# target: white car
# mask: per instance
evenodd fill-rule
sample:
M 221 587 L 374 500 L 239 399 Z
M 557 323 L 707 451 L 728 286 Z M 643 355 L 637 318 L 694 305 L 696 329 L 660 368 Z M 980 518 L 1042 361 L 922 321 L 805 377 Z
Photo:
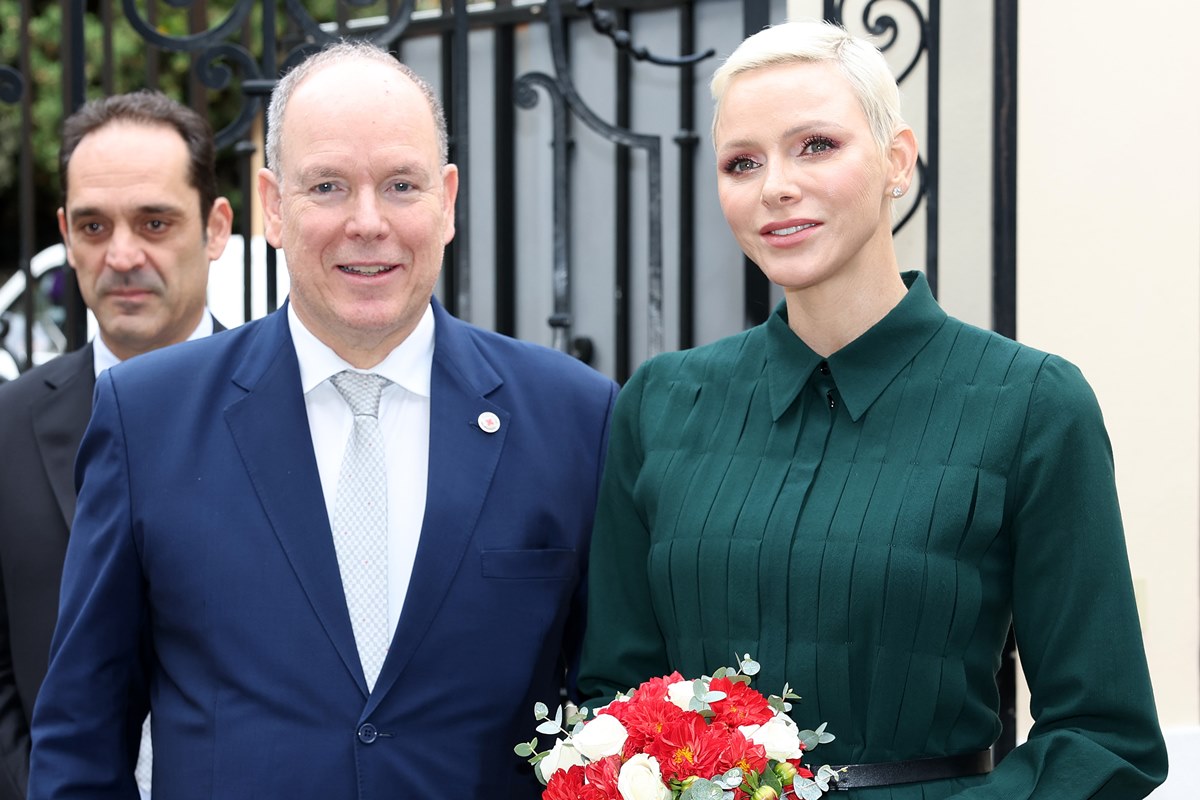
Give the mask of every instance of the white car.
M 33 365 L 39 365 L 64 352 L 67 347 L 65 297 L 67 284 L 65 247 L 61 243 L 43 249 L 31 259 L 30 270 L 35 285 L 33 329 Z M 239 235 L 232 235 L 220 259 L 212 263 L 209 276 L 208 303 L 213 315 L 227 327 L 234 327 L 244 322 L 243 238 Z M 25 360 L 25 303 L 26 277 L 24 272 L 18 272 L 0 286 L 0 381 L 16 379 Z M 267 314 L 266 288 L 266 242 L 261 236 L 252 238 L 252 284 L 251 301 L 252 319 Z M 290 287 L 283 252 L 276 252 L 277 305 L 281 304 Z M 96 321 L 89 310 L 87 318 L 89 340 L 96 332 Z

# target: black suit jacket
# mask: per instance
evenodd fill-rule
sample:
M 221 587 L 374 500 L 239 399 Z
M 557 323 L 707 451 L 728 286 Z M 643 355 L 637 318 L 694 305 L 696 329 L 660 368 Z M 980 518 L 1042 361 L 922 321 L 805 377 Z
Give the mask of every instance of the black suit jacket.
M 59 357 L 22 375 L 16 381 L 0 384 L 0 800 L 25 800 L 30 750 L 30 725 L 35 700 L 47 670 L 50 644 L 57 617 L 61 576 L 76 499 L 73 468 L 80 442 L 90 418 L 95 381 L 92 343 Z M 214 319 L 214 332 L 225 328 Z
M 29 727 L 35 698 L 46 672 L 50 643 L 56 620 L 61 574 L 75 502 L 72 465 L 90 415 L 94 383 L 93 349 L 90 343 L 80 350 L 61 356 L 0 387 L 0 499 L 0 800 L 22 800 L 25 796 L 30 745 Z

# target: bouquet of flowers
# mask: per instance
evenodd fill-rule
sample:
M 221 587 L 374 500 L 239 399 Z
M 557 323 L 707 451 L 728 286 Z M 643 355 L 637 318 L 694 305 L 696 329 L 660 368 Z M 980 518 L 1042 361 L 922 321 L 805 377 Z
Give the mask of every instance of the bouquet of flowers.
M 552 719 L 545 704 L 536 704 L 537 733 L 559 737 L 549 751 L 538 752 L 538 738 L 516 745 L 516 754 L 527 757 L 545 786 L 542 800 L 774 800 L 781 798 L 819 799 L 837 778 L 837 772 L 825 764 L 814 772 L 801 764 L 801 755 L 836 738 L 822 725 L 815 730 L 800 730 L 787 714 L 797 696 L 785 685 L 781 696 L 766 697 L 749 686 L 751 677 L 759 672 L 760 665 L 745 654 L 737 668 L 721 668 L 712 675 L 688 681 L 677 673 L 649 680 L 626 695 L 619 695 L 587 721 L 587 710 L 559 707 Z

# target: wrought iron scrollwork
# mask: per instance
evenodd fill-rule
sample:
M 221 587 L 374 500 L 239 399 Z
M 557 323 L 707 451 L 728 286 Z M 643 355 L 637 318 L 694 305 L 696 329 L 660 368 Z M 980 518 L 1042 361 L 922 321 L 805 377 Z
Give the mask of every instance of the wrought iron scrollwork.
M 189 52 L 194 52 L 223 42 L 245 25 L 254 4 L 252 0 L 241 0 L 233 5 L 226 17 L 214 27 L 203 31 L 183 36 L 173 36 L 164 34 L 155 26 L 145 19 L 137 6 L 136 0 L 121 0 L 126 18 L 134 29 L 147 43 L 166 50 Z M 196 0 L 167 0 L 171 6 L 182 9 L 191 7 Z
M 217 148 L 222 148 L 231 145 L 247 136 L 260 107 L 260 100 L 253 92 L 247 91 L 247 85 L 261 80 L 262 74 L 252 54 L 240 45 L 226 43 L 207 48 L 200 55 L 195 68 L 198 79 L 208 88 L 218 90 L 228 88 L 234 74 L 223 62 L 232 62 L 240 66 L 242 75 L 243 99 L 237 117 L 215 134 Z
M 896 45 L 901 27 L 896 17 L 892 14 L 876 8 L 881 3 L 890 3 L 902 5 L 908 9 L 916 23 L 915 28 L 919 34 L 919 42 L 904 67 L 897 72 L 897 83 L 903 83 L 919 62 L 923 54 L 929 50 L 930 43 L 927 37 L 926 13 L 912 0 L 868 0 L 862 9 L 861 16 L 862 26 L 869 35 L 878 39 L 877 46 L 883 53 L 889 53 Z M 844 22 L 844 13 L 846 0 L 836 0 L 833 6 L 833 16 L 828 18 Z
M 0 101 L 12 105 L 19 103 L 24 91 L 24 81 L 21 74 L 14 69 L 5 65 L 0 65 Z
M 664 66 L 681 66 L 694 65 L 715 55 L 716 51 L 710 48 L 704 52 L 675 57 L 656 55 L 643 46 L 634 45 L 629 31 L 618 28 L 615 17 L 610 11 L 597 8 L 594 0 L 576 0 L 576 7 L 588 15 L 594 29 L 612 40 L 618 49 L 628 52 L 634 59 Z
M 644 151 L 646 155 L 648 218 L 647 249 L 647 356 L 662 352 L 665 346 L 663 304 L 662 137 L 637 132 L 605 122 L 579 96 L 570 75 L 565 43 L 566 31 L 560 0 L 550 0 L 546 5 L 555 77 L 536 73 L 518 78 L 518 85 L 528 80 L 521 92 L 532 92 L 531 84 L 539 84 L 568 108 L 593 131 L 613 143 Z M 559 160 L 556 149 L 555 174 L 555 215 L 556 223 L 554 260 L 555 312 L 549 322 L 555 333 L 555 342 L 564 350 L 578 341 L 571 338 L 572 316 L 570 310 L 570 253 L 564 241 L 560 247 L 559 232 L 569 230 L 569 169 L 565 157 Z M 627 50 L 635 57 L 658 64 L 678 66 L 694 63 L 712 55 L 715 51 L 674 59 L 654 57 L 642 48 L 632 48 L 627 32 L 615 31 L 611 16 L 605 16 L 608 22 L 595 28 L 611 37 L 618 48 Z M 594 21 L 607 12 L 597 12 L 590 0 L 576 0 L 577 6 L 589 13 Z M 565 137 L 565 117 L 560 126 Z
M 552 256 L 553 312 L 548 322 L 552 330 L 552 347 L 568 353 L 574 348 L 571 338 L 572 323 L 569 280 L 570 242 L 570 196 L 567 179 L 571 144 L 569 139 L 567 103 L 560 85 L 553 77 L 541 72 L 532 72 L 519 77 L 514 83 L 514 102 L 519 108 L 532 109 L 538 104 L 537 86 L 543 89 L 551 99 L 553 123 L 553 170 L 554 182 L 552 202 L 553 210 L 553 243 Z
M 364 38 L 378 45 L 389 45 L 401 36 L 408 27 L 415 5 L 415 0 L 405 0 L 396 10 L 392 18 Z M 300 27 L 302 32 L 311 42 L 322 45 L 336 41 L 339 37 L 326 31 L 310 14 L 301 0 L 285 0 L 285 5 L 290 17 Z M 372 6 L 375 0 L 340 0 L 350 5 L 365 7 Z
M 285 0 L 284 6 L 290 18 L 301 31 L 303 40 L 288 53 L 280 63 L 265 63 L 274 60 L 274 55 L 265 55 L 261 66 L 246 48 L 230 40 L 248 24 L 256 0 L 239 0 L 233 4 L 224 19 L 208 29 L 184 35 L 168 35 L 146 19 L 135 0 L 121 0 L 124 13 L 133 29 L 149 44 L 162 50 L 197 54 L 196 76 L 208 89 L 221 90 L 229 86 L 233 73 L 222 61 L 236 64 L 242 76 L 242 106 L 235 120 L 216 133 L 217 147 L 226 147 L 247 135 L 265 97 L 269 94 L 277 76 L 323 45 L 335 41 L 338 36 L 327 31 L 312 16 L 300 0 Z M 409 25 L 416 0 L 406 0 L 395 12 L 392 18 L 365 37 L 378 44 L 387 45 L 399 38 Z M 178 9 L 191 8 L 197 0 L 165 0 L 169 5 Z M 339 0 L 348 5 L 368 8 L 376 0 Z

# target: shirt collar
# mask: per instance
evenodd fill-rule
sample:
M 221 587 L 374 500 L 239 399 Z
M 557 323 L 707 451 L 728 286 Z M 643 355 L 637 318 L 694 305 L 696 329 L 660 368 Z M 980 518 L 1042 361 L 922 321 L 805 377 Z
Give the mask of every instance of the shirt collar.
M 391 351 L 386 358 L 369 371 L 380 375 L 411 392 L 424 397 L 430 397 L 430 390 L 435 324 L 431 305 L 426 308 L 417 326 L 403 342 Z M 289 302 L 287 309 L 289 327 L 299 362 L 302 389 L 305 394 L 337 373 L 354 368 L 304 326 Z
M 93 338 L 93 358 L 94 373 L 97 378 L 105 370 L 118 364 L 121 360 L 108 348 L 101 333 Z M 210 335 L 214 332 L 213 319 L 207 307 L 206 307 L 198 325 L 187 340 L 201 339 Z
M 914 271 L 901 274 L 908 291 L 898 304 L 881 320 L 857 338 L 824 360 L 788 328 L 786 304 L 781 302 L 766 323 L 769 394 L 773 418 L 777 421 L 792 404 L 822 360 L 826 361 L 840 397 L 852 420 L 857 421 L 903 369 L 928 342 L 948 317 L 933 297 L 925 275 Z

